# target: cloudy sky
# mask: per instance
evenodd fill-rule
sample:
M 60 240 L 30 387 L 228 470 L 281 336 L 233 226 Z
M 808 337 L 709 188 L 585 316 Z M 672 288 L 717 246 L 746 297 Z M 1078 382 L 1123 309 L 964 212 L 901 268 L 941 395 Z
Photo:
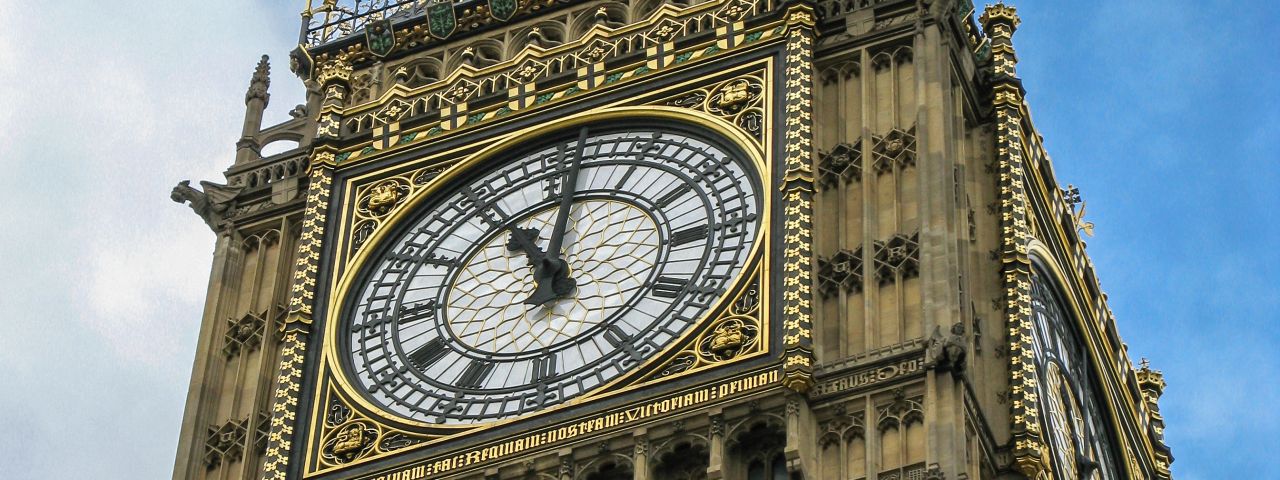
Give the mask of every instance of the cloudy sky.
M 189 209 L 170 202 L 167 192 L 180 179 L 215 179 L 232 160 L 248 77 L 262 52 L 277 59 L 268 120 L 282 121 L 301 98 L 301 84 L 287 72 L 285 59 L 295 37 L 301 0 L 200 2 L 147 0 L 26 2 L 0 0 L 8 25 L 0 30 L 0 242 L 0 460 L 0 476 L 15 479 L 89 478 L 112 479 L 169 477 L 211 258 L 213 236 Z M 1171 382 L 1162 404 L 1179 479 L 1251 478 L 1270 470 L 1280 428 L 1280 280 L 1280 186 L 1280 56 L 1276 52 L 1280 5 L 1269 0 L 1081 0 L 1050 2 L 1018 1 L 1024 28 L 1014 37 L 1036 123 L 1045 137 L 1061 182 L 1080 186 L 1098 233 L 1088 244 L 1133 357 L 1148 356 Z

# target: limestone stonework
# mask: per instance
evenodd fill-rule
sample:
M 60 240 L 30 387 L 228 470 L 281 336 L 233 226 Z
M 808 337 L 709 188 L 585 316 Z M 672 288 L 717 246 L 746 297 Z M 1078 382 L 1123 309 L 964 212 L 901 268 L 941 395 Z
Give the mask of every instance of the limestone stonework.
M 272 68 L 264 56 L 250 77 L 243 133 L 223 182 L 179 183 L 171 197 L 190 206 L 215 233 L 213 264 L 174 469 L 174 479 L 362 479 L 749 480 L 1169 479 L 1172 458 L 1158 401 L 1167 385 L 1159 371 L 1132 366 L 1086 250 L 1079 192 L 1059 184 L 1030 116 L 1013 40 L 1020 23 L 1015 6 L 997 3 L 977 12 L 970 0 L 732 0 L 636 1 L 569 0 L 355 1 L 308 2 L 300 44 L 288 62 L 309 90 L 289 122 L 263 128 Z M 385 327 L 455 313 L 446 305 L 423 301 L 352 319 L 352 299 L 378 288 L 369 273 L 396 238 L 459 186 L 567 129 L 623 129 L 644 124 L 707 135 L 736 157 L 689 168 L 688 178 L 716 180 L 741 163 L 761 195 L 712 225 L 672 232 L 665 245 L 757 234 L 722 286 L 682 285 L 658 276 L 654 299 L 697 294 L 705 310 L 663 344 L 625 346 L 624 372 L 563 401 L 546 387 L 558 364 L 541 359 L 519 413 L 462 423 L 469 395 L 495 367 L 474 359 L 463 373 L 441 369 L 437 380 L 457 387 L 453 402 L 413 418 L 386 406 L 385 396 L 414 384 L 407 372 L 445 357 L 443 347 L 416 346 L 402 366 L 360 368 L 350 350 Z M 508 252 L 541 250 L 538 240 L 510 227 Z M 634 155 L 660 155 L 672 139 L 656 133 Z M 459 259 L 406 253 L 402 259 L 451 268 Z M 537 284 L 560 276 L 585 282 L 576 265 L 561 273 L 534 273 Z M 630 335 L 602 325 L 610 344 L 626 344 Z M 551 199 L 565 187 L 560 179 L 545 187 Z M 682 191 L 640 205 L 671 203 Z

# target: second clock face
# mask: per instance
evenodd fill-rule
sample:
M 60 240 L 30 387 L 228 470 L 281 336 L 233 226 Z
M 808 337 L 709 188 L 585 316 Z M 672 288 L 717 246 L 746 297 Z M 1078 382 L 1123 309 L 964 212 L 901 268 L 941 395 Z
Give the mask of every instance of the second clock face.
M 760 179 L 750 163 L 712 139 L 681 131 L 653 128 L 595 131 L 580 137 L 552 139 L 530 153 L 505 157 L 464 174 L 416 211 L 398 236 L 382 243 L 379 253 L 365 263 L 361 284 L 352 289 L 341 333 L 350 378 L 378 405 L 409 419 L 444 424 L 473 424 L 518 416 L 572 399 L 628 374 L 681 337 L 710 310 L 741 275 L 760 231 Z

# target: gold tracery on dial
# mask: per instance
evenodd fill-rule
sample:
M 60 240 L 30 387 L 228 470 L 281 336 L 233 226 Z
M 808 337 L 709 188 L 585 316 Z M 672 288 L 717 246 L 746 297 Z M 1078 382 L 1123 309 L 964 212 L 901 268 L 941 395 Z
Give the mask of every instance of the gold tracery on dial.
M 587 200 L 573 206 L 563 254 L 578 290 L 571 302 L 558 301 L 547 308 L 527 306 L 521 302 L 534 291 L 531 268 L 524 254 L 507 250 L 507 233 L 497 235 L 465 262 L 446 302 L 449 327 L 460 341 L 474 348 L 495 353 L 517 353 L 532 347 L 544 348 L 572 338 L 600 322 L 626 303 L 627 295 L 642 288 L 656 262 L 659 235 L 656 221 L 641 209 L 628 203 L 608 200 Z M 533 215 L 519 224 L 519 228 L 536 228 L 543 240 L 550 233 L 557 208 L 550 208 Z M 499 344 L 504 336 L 511 336 L 508 342 Z

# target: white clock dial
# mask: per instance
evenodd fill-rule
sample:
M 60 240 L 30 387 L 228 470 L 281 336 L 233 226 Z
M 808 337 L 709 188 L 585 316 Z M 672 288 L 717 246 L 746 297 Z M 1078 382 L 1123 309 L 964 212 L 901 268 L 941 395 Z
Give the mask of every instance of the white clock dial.
M 740 277 L 760 231 L 760 179 L 751 164 L 722 143 L 700 134 L 668 127 L 624 130 L 600 129 L 576 138 L 552 138 L 539 147 L 477 167 L 434 196 L 377 249 L 350 295 L 343 323 L 349 374 L 374 403 L 408 419 L 447 424 L 473 424 L 522 415 L 578 397 L 626 375 L 665 350 L 693 327 Z

